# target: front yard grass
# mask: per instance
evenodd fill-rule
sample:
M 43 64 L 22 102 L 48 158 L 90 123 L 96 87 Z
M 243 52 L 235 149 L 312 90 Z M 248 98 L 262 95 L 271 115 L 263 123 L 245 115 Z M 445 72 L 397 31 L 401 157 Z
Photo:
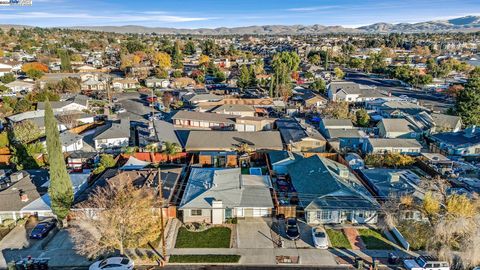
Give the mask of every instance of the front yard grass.
M 386 240 L 380 231 L 371 229 L 358 229 L 359 234 L 361 238 L 367 249 L 378 250 L 392 250 L 395 248 L 394 247 L 390 245 L 388 240 Z
M 169 259 L 169 263 L 238 263 L 241 257 L 240 255 L 172 255 Z
M 334 248 L 347 249 L 351 249 L 351 247 L 350 243 L 344 233 L 340 230 L 330 229 L 326 229 L 331 245 Z
M 199 232 L 192 232 L 183 227 L 181 227 L 178 232 L 178 233 L 175 245 L 176 248 L 230 248 L 231 229 L 226 227 L 215 227 Z

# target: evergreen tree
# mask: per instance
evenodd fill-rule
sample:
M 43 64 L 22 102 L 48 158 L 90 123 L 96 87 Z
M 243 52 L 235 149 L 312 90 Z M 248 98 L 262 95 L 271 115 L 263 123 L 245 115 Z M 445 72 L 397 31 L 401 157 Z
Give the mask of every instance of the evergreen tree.
M 468 126 L 471 125 L 480 125 L 480 77 L 474 77 L 469 79 L 467 84 L 465 86 L 464 90 L 460 92 L 457 98 L 456 103 L 456 110 L 458 114 L 462 119 L 463 123 Z
M 248 87 L 248 86 L 250 82 L 250 73 L 246 65 L 242 65 L 241 69 L 240 70 L 240 75 L 237 81 L 237 86 L 243 89 L 244 88 Z
M 50 102 L 47 99 L 45 106 L 45 126 L 47 150 L 50 167 L 49 173 L 50 175 L 50 185 L 48 190 L 50 198 L 52 211 L 60 221 L 66 220 L 65 219 L 69 213 L 73 200 L 73 189 L 71 181 L 67 171 L 59 135 L 57 119 L 56 121 Z
M 59 50 L 59 54 L 61 62 L 61 70 L 64 71 L 70 71 L 72 70 L 70 61 L 70 57 L 68 52 L 64 50 L 60 51 Z

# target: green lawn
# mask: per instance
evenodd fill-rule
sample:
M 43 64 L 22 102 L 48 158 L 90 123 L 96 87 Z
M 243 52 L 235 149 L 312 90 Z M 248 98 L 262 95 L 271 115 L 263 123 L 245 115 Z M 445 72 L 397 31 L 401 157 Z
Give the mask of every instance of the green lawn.
M 359 234 L 367 249 L 380 250 L 386 250 L 395 249 L 388 242 L 384 237 L 380 231 L 371 229 L 358 229 Z
M 224 227 L 214 227 L 202 232 L 190 232 L 185 227 L 181 227 L 178 233 L 175 246 L 177 248 L 230 248 L 231 229 Z
M 238 263 L 241 257 L 240 255 L 172 255 L 169 259 L 169 263 Z
M 341 230 L 327 229 L 326 229 L 330 242 L 332 246 L 332 247 L 337 248 L 346 249 L 350 249 L 351 247 L 350 243 L 345 235 Z

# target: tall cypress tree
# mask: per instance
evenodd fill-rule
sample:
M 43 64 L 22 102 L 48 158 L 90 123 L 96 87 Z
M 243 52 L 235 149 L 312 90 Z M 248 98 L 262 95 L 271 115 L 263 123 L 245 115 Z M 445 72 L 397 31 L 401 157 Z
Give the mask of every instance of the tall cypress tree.
M 68 173 L 66 169 L 66 166 L 60 140 L 57 120 L 56 120 L 50 103 L 47 99 L 45 106 L 45 126 L 47 150 L 50 167 L 49 173 L 50 175 L 50 185 L 48 190 L 50 198 L 52 211 L 60 221 L 63 221 L 67 216 L 70 210 L 70 208 L 73 202 L 73 187 Z

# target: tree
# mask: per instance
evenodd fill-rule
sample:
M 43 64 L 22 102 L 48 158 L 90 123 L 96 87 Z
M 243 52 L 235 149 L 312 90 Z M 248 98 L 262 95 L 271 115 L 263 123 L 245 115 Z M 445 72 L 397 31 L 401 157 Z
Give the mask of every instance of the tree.
M 207 55 L 202 54 L 199 58 L 199 65 L 204 65 L 202 66 L 208 65 L 208 64 L 210 61 L 210 57 Z
M 457 114 L 461 117 L 463 122 L 466 126 L 473 125 L 480 125 L 480 76 L 470 78 L 465 86 L 464 90 L 460 91 L 457 97 L 455 106 Z
M 370 117 L 366 110 L 362 108 L 363 109 L 357 110 L 355 116 L 356 114 L 356 121 L 357 125 L 364 127 L 366 127 L 368 126 L 370 121 Z
M 8 73 L 4 75 L 5 76 L 0 77 L 0 81 L 4 84 L 7 84 L 16 80 L 16 79 L 15 75 L 11 73 Z
M 349 117 L 349 108 L 348 103 L 344 102 L 329 102 L 324 109 L 323 107 L 322 114 L 326 117 L 328 117 L 336 119 L 348 119 Z
M 195 44 L 190 40 L 185 44 L 184 53 L 187 55 L 191 55 L 195 54 L 196 50 Z
M 211 39 L 207 39 L 201 44 L 202 52 L 205 55 L 212 57 L 219 55 L 220 51 L 220 50 L 219 46 L 215 43 L 215 41 Z
M 145 50 L 145 46 L 140 41 L 136 40 L 131 40 L 126 43 L 126 46 L 125 46 L 129 53 L 133 53 L 139 51 L 143 51 Z
M 169 157 L 181 152 L 182 150 L 182 149 L 177 143 L 165 142 L 164 149 L 164 153 L 166 153 Z
M 170 112 L 170 105 L 172 101 L 173 97 L 173 95 L 169 92 L 165 92 L 162 96 L 162 102 L 165 108 L 166 113 L 167 112 Z
M 343 79 L 345 75 L 345 74 L 339 67 L 335 67 L 334 69 L 335 77 L 338 79 Z
M 164 52 L 157 52 L 156 54 L 155 52 L 154 59 L 155 63 L 160 67 L 158 68 L 164 69 L 162 70 L 170 69 L 172 64 L 170 55 Z
M 27 63 L 22 66 L 22 71 L 26 73 L 30 70 L 34 70 L 39 71 L 45 73 L 49 70 L 47 65 L 37 62 L 30 62 L 32 63 Z
M 68 52 L 69 51 L 64 50 L 60 50 L 58 53 L 60 57 L 61 63 L 61 70 L 65 72 L 70 72 L 72 69 L 70 60 L 70 56 Z
M 31 70 L 26 71 L 26 75 L 30 78 L 34 80 L 36 80 L 42 77 L 45 74 L 42 71 L 34 69 L 29 69 Z
M 75 221 L 78 225 L 71 229 L 72 237 L 74 241 L 75 248 L 79 254 L 92 258 L 119 250 L 120 254 L 124 256 L 126 248 L 132 248 L 143 247 L 157 239 L 161 233 L 159 210 L 159 201 L 152 189 L 140 188 L 134 186 L 129 180 L 113 184 L 109 184 L 105 187 L 97 188 L 89 199 L 79 205 L 79 209 L 85 209 L 85 211 L 79 211 Z M 95 218 L 91 218 L 93 210 Z
M 14 123 L 13 126 L 12 131 L 14 140 L 17 141 L 22 144 L 26 144 L 38 139 L 43 136 L 43 133 L 40 129 L 36 124 L 29 120 L 25 120 L 18 123 Z
M 14 113 L 20 113 L 25 112 L 31 110 L 32 106 L 32 104 L 29 100 L 25 99 L 21 99 L 15 104 L 14 109 Z
M 237 81 L 237 86 L 243 89 L 249 86 L 250 80 L 250 73 L 246 65 L 242 65 L 240 69 L 240 75 Z
M 113 156 L 109 154 L 101 154 L 100 157 L 100 162 L 98 166 L 93 170 L 93 174 L 97 175 L 105 171 L 106 169 L 115 167 L 116 163 L 116 162 Z
M 48 157 L 50 166 L 49 171 L 50 179 L 50 183 L 48 191 L 50 198 L 52 211 L 62 223 L 69 214 L 70 208 L 73 202 L 73 189 L 71 181 L 67 171 L 58 129 L 58 124 L 55 118 L 50 102 L 47 99 L 45 106 L 45 121 L 46 141 Z
M 324 80 L 319 78 L 320 79 L 316 79 L 314 82 L 310 84 L 309 88 L 318 92 L 324 94 L 326 90 L 326 84 Z

